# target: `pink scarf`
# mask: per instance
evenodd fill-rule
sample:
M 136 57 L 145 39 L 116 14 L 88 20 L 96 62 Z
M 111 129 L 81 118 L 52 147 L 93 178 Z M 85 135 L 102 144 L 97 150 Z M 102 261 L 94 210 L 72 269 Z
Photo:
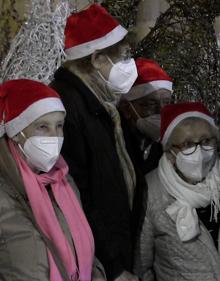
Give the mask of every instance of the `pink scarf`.
M 94 253 L 94 243 L 92 233 L 87 221 L 76 196 L 71 187 L 66 180 L 66 176 L 68 172 L 68 167 L 61 155 L 55 166 L 50 172 L 42 174 L 35 174 L 29 167 L 12 141 L 9 140 L 9 147 L 14 158 L 20 170 L 28 198 L 35 218 L 37 223 L 46 236 L 52 241 L 57 248 L 64 265 L 71 280 L 76 280 L 87 281 L 91 280 L 91 276 Z M 50 185 L 54 197 L 67 222 L 72 238 L 73 244 L 75 248 L 75 256 L 62 230 L 56 215 L 46 188 L 47 185 Z M 50 281 L 62 281 L 62 279 L 51 254 L 48 249 L 49 264 L 50 266 Z

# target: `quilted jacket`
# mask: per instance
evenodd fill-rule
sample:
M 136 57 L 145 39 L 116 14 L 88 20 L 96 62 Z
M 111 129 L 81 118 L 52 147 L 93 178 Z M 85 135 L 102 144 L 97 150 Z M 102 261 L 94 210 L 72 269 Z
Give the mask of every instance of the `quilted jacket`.
M 46 247 L 39 233 L 30 220 L 18 201 L 16 196 L 13 191 L 11 184 L 3 179 L 3 178 L 0 174 L 0 281 L 50 281 L 49 272 L 49 267 Z M 62 213 L 56 205 L 54 204 L 55 211 L 58 217 L 61 226 L 71 246 L 71 236 Z M 97 259 L 94 259 L 94 267 L 96 267 L 104 273 L 103 268 Z M 27 198 L 23 190 L 19 191 L 27 201 Z M 78 195 L 78 191 L 73 184 L 74 191 Z M 72 183 L 72 179 L 68 177 L 70 184 Z
M 155 280 L 160 281 L 220 281 L 220 256 L 215 246 L 210 234 L 201 221 L 199 222 L 201 232 L 199 236 L 192 240 L 187 242 L 182 242 L 179 238 L 176 229 L 175 223 L 166 212 L 166 208 L 175 200 L 166 192 L 162 182 L 160 182 L 157 169 L 147 175 L 148 189 L 148 193 L 145 197 L 144 204 L 147 205 L 136 247 L 135 255 L 134 270 L 136 274 L 140 277 L 142 281 L 151 281 Z

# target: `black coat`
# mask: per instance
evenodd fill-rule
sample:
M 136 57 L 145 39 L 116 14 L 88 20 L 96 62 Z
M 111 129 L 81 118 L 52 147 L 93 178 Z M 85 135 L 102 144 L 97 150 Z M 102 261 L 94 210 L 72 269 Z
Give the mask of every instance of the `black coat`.
M 107 275 L 109 281 L 120 274 L 124 269 L 130 271 L 132 258 L 131 225 L 131 214 L 129 208 L 127 191 L 119 158 L 117 154 L 114 133 L 114 125 L 108 113 L 95 96 L 82 82 L 80 79 L 64 68 L 59 68 L 55 74 L 55 80 L 49 85 L 59 93 L 61 97 L 67 112 L 64 128 L 64 141 L 62 153 L 69 166 L 70 172 L 77 184 L 80 191 L 83 207 L 93 232 L 95 240 L 96 251 L 96 255 L 104 265 Z
M 121 120 L 121 124 L 124 136 L 127 151 L 134 166 L 135 171 L 136 175 L 136 186 L 134 200 L 133 204 L 132 219 L 132 235 L 134 238 L 134 242 L 142 224 L 142 219 L 144 218 L 145 212 L 146 203 L 142 201 L 144 194 L 147 194 L 146 189 L 147 191 L 147 184 L 145 179 L 145 175 L 157 167 L 159 160 L 162 155 L 162 148 L 161 144 L 154 142 L 152 145 L 147 159 L 144 159 L 144 153 L 141 149 L 141 142 L 144 138 L 144 136 L 135 130 L 131 126 L 124 116 L 122 112 L 120 112 Z
M 136 169 L 137 167 L 140 171 L 142 175 L 146 175 L 147 174 L 153 170 L 158 167 L 158 164 L 161 157 L 163 153 L 162 145 L 158 142 L 152 142 L 148 139 L 136 129 L 132 128 L 124 117 L 123 113 L 121 112 L 120 111 L 121 120 L 121 124 L 123 132 L 126 145 L 126 148 L 133 163 Z M 144 151 L 147 145 L 151 143 L 151 147 L 147 157 L 148 158 L 144 159 Z M 145 139 L 145 144 L 143 147 L 142 143 Z

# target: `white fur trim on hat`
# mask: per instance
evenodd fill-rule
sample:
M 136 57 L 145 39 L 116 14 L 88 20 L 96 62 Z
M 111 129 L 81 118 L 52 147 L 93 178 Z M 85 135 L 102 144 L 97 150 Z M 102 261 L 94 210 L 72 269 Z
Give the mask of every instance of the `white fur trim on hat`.
M 122 40 L 128 32 L 125 28 L 120 25 L 118 25 L 118 26 L 104 36 L 100 38 L 69 48 L 65 50 L 65 52 L 67 56 L 67 60 L 72 60 L 81 58 L 89 55 L 93 53 L 94 51 L 103 49 L 113 45 Z
M 148 95 L 153 92 L 161 89 L 165 89 L 171 91 L 172 91 L 172 87 L 173 83 L 171 81 L 165 80 L 156 80 L 158 81 L 154 81 L 137 85 L 132 87 L 128 94 L 125 95 L 125 98 L 130 101 L 138 99 Z
M 181 114 L 174 119 L 169 125 L 166 130 L 163 137 L 162 142 L 163 147 L 165 146 L 171 134 L 174 129 L 181 121 L 190 117 L 197 117 L 205 120 L 214 127 L 216 127 L 215 123 L 213 118 L 209 116 L 208 115 L 201 112 L 196 111 L 192 111 L 190 112 L 186 112 L 182 114 Z
M 55 97 L 51 97 L 47 98 L 41 99 L 35 102 L 28 107 L 18 116 L 5 124 L 5 130 L 8 136 L 11 138 L 13 137 L 37 119 L 46 114 L 51 112 L 60 111 L 65 112 L 65 109 L 60 99 Z

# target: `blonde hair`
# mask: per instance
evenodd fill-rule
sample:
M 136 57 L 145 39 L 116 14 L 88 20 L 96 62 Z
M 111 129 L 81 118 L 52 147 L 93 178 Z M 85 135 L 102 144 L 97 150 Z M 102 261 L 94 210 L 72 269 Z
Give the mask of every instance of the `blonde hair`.
M 84 83 L 95 95 L 99 100 L 101 103 L 106 102 L 111 102 L 117 99 L 118 95 L 113 93 L 107 86 L 107 84 L 100 75 L 91 62 L 92 58 L 92 55 L 90 55 L 79 59 L 67 61 L 63 64 L 63 66 L 80 78 Z M 120 47 L 126 44 L 128 44 L 128 39 L 125 39 L 107 48 L 100 50 L 96 50 L 111 57 L 118 56 L 120 53 Z
M 217 140 L 219 140 L 219 132 L 217 127 L 212 126 L 209 122 L 204 119 L 197 117 L 188 117 L 180 122 L 174 129 L 169 138 L 164 148 L 164 151 L 169 151 L 171 149 L 173 142 L 172 144 L 174 134 L 175 134 L 177 128 L 179 128 L 179 127 L 193 124 L 194 122 L 201 121 L 205 122 L 209 126 L 210 130 L 215 137 L 216 135 Z

